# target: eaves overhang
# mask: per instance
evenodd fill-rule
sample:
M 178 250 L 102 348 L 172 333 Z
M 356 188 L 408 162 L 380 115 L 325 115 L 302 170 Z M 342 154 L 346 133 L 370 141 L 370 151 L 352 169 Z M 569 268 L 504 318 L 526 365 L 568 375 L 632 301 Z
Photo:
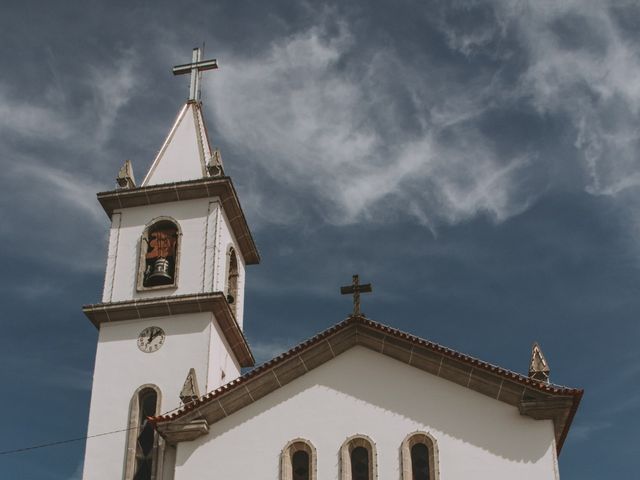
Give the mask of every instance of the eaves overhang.
M 520 414 L 536 419 L 549 419 L 553 421 L 557 450 L 560 452 L 581 399 L 583 390 L 545 383 L 488 363 L 360 316 L 352 316 L 330 328 L 195 401 L 171 413 L 159 416 L 153 419 L 157 429 L 169 443 L 191 440 L 205 434 L 204 430 L 190 427 L 192 423 L 204 422 L 210 425 L 230 415 L 353 347 L 359 345 L 384 354 L 409 365 L 518 408 Z
M 260 256 L 252 236 L 231 179 L 226 176 L 213 178 L 205 178 L 172 183 L 116 190 L 98 193 L 97 196 L 98 200 L 110 219 L 114 211 L 119 209 L 194 199 L 219 197 L 220 200 L 246 264 L 250 265 L 260 263 Z
M 244 367 L 251 367 L 255 365 L 255 360 L 245 336 L 238 324 L 225 296 L 222 292 L 212 292 L 199 294 L 157 297 L 118 302 L 101 303 L 83 306 L 83 311 L 96 328 L 105 323 L 201 312 L 211 312 L 215 317 L 226 340 L 240 365 Z

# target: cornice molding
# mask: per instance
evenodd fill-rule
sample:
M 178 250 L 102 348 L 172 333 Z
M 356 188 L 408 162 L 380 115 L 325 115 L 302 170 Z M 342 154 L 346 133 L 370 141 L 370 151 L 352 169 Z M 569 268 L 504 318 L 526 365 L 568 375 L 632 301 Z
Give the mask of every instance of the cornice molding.
M 231 179 L 226 177 L 206 178 L 173 183 L 101 192 L 97 194 L 98 200 L 110 219 L 115 210 L 119 209 L 194 199 L 219 197 L 220 200 L 246 264 L 250 265 L 260 263 L 260 256 L 252 236 Z
M 214 292 L 199 294 L 148 298 L 119 302 L 101 303 L 83 306 L 83 312 L 98 329 L 104 323 L 183 314 L 203 312 L 211 312 L 215 317 L 231 349 L 242 367 L 251 367 L 256 363 L 247 341 L 234 316 L 225 296 L 222 292 Z

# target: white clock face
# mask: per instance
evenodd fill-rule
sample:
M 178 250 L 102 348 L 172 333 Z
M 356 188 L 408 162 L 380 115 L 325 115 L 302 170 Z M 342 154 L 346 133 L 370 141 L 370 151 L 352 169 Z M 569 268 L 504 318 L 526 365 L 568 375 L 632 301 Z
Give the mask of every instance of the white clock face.
M 165 338 L 165 332 L 159 327 L 151 326 L 146 328 L 139 334 L 137 342 L 138 348 L 143 352 L 148 353 L 152 353 L 158 350 L 163 345 Z

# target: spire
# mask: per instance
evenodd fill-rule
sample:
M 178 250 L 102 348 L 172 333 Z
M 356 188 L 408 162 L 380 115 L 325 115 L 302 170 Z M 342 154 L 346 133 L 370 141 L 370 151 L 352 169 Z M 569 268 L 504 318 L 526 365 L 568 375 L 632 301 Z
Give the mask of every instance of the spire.
M 549 378 L 550 370 L 547 362 L 538 343 L 534 342 L 532 349 L 531 358 L 529 369 L 529 378 L 544 382 L 549 382 Z
M 206 164 L 212 155 L 212 151 L 208 139 L 201 109 L 199 103 L 187 102 L 181 109 L 169 133 L 143 181 L 142 186 L 162 184 L 199 179 L 207 176 Z
M 197 381 L 195 369 L 191 368 L 186 378 L 183 386 L 179 396 L 183 404 L 188 404 L 192 402 L 200 397 Z
M 209 172 L 222 172 L 222 165 L 219 156 L 211 147 L 208 138 L 207 131 L 204 121 L 200 99 L 200 72 L 218 68 L 216 60 L 201 60 L 202 56 L 201 48 L 194 49 L 191 63 L 173 67 L 173 75 L 190 74 L 190 87 L 189 98 L 180 111 L 169 133 L 143 181 L 142 186 L 171 183 L 198 179 L 222 174 L 213 175 Z

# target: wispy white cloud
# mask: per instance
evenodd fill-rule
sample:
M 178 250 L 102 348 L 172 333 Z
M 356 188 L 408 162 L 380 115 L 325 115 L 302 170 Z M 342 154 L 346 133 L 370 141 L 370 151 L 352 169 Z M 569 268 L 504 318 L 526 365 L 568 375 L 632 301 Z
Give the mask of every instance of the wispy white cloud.
M 73 133 L 73 125 L 68 121 L 61 121 L 60 114 L 53 105 L 39 104 L 27 104 L 18 101 L 11 95 L 7 86 L 0 84 L 0 129 L 5 135 L 9 133 L 18 135 L 27 138 L 36 138 L 60 141 L 69 138 Z
M 591 439 L 593 435 L 598 434 L 603 430 L 613 427 L 613 424 L 609 422 L 592 422 L 590 423 L 585 423 L 579 424 L 572 426 L 571 432 L 571 436 L 572 440 L 582 442 Z
M 225 55 L 224 74 L 206 80 L 215 130 L 254 168 L 246 168 L 268 177 L 251 180 L 244 202 L 255 217 L 269 223 L 300 223 L 303 214 L 296 199 L 303 195 L 327 223 L 340 224 L 368 221 L 392 221 L 406 213 L 435 231 L 439 223 L 457 223 L 482 214 L 499 223 L 527 209 L 553 184 L 554 164 L 576 161 L 539 144 L 512 145 L 507 149 L 498 148 L 503 139 L 483 129 L 488 112 L 524 104 L 542 118 L 564 119 L 573 134 L 564 147 L 573 148 L 581 163 L 585 178 L 575 179 L 587 193 L 617 197 L 640 186 L 639 161 L 640 83 L 630 80 L 640 75 L 640 46 L 627 38 L 616 20 L 615 10 L 606 2 L 520 2 L 491 0 L 447 2 L 429 14 L 450 48 L 471 60 L 479 56 L 489 57 L 496 67 L 475 70 L 471 78 L 425 57 L 413 63 L 400 61 L 392 43 L 372 54 L 359 50 L 350 25 L 329 12 L 319 14 L 316 26 L 275 41 L 257 56 Z M 296 194 L 288 201 L 264 187 L 265 183 Z M 471 15 L 475 22 L 456 25 L 450 13 Z M 509 65 L 519 73 L 508 78 L 501 73 Z M 399 107 L 400 98 L 409 99 L 410 109 Z M 632 3 L 621 2 L 617 8 L 634 8 Z M 404 128 L 410 111 L 411 128 Z M 554 138 L 559 146 L 566 140 Z
M 526 175 L 527 153 L 511 158 L 502 154 L 467 121 L 485 109 L 481 100 L 489 97 L 485 84 L 466 94 L 464 85 L 453 85 L 446 95 L 434 91 L 423 71 L 396 60 L 393 50 L 380 50 L 355 70 L 345 66 L 347 55 L 353 51 L 354 40 L 347 24 L 340 23 L 333 35 L 321 25 L 272 44 L 266 56 L 233 60 L 231 56 L 224 73 L 207 85 L 214 90 L 212 111 L 216 127 L 226 142 L 230 142 L 249 159 L 254 158 L 261 171 L 267 171 L 273 181 L 311 197 L 327 222 L 338 224 L 367 221 L 386 221 L 396 218 L 400 210 L 407 211 L 429 227 L 440 221 L 458 222 L 482 212 L 499 221 L 525 209 L 531 199 L 517 188 L 517 178 Z M 288 223 L 299 221 L 299 211 L 290 204 L 278 206 L 264 189 L 252 189 L 251 209 L 266 221 Z M 405 89 L 414 104 L 419 132 L 404 132 L 402 114 L 394 99 L 394 88 Z
M 97 116 L 93 134 L 94 140 L 99 146 L 109 139 L 119 112 L 129 101 L 134 91 L 136 76 L 134 72 L 136 57 L 134 50 L 125 50 L 114 64 L 106 67 L 102 65 L 95 65 L 90 68 L 90 75 L 87 76 L 86 81 L 89 87 L 93 91 L 94 103 L 94 111 Z
M 9 134 L 15 137 L 53 143 L 59 148 L 65 142 L 70 142 L 70 147 L 79 153 L 91 149 L 94 156 L 100 156 L 100 150 L 108 139 L 118 114 L 129 101 L 134 93 L 135 76 L 133 67 L 137 58 L 132 50 L 126 50 L 111 63 L 88 63 L 86 67 L 89 73 L 64 91 L 56 74 L 42 94 L 28 99 L 19 96 L 14 85 L 12 89 L 6 84 L 0 83 L 0 132 L 5 136 Z
M 39 279 L 34 279 L 26 283 L 13 285 L 8 288 L 21 297 L 27 300 L 39 300 L 43 298 L 60 292 L 60 289 L 58 285 L 52 282 L 46 281 Z
M 87 216 L 93 223 L 104 224 L 104 213 L 94 200 L 96 192 L 100 191 L 102 184 L 97 182 L 81 173 L 55 168 L 40 162 L 28 163 L 24 162 L 12 165 L 7 173 L 15 179 L 27 179 L 36 190 L 44 194 L 45 198 L 39 197 L 38 201 L 42 202 L 48 195 L 55 196 L 57 201 L 61 202 L 68 208 L 76 210 Z
M 103 258 L 83 246 L 90 242 L 104 240 L 106 217 L 95 199 L 95 193 L 105 189 L 105 178 L 101 178 L 102 162 L 110 156 L 109 141 L 119 113 L 134 95 L 134 53 L 126 51 L 109 63 L 87 63 L 88 75 L 77 79 L 73 85 L 66 87 L 55 74 L 43 95 L 27 99 L 17 96 L 7 85 L 0 83 L 0 167 L 3 171 L 0 199 L 2 227 L 0 233 L 7 251 L 15 251 L 24 256 L 32 255 L 40 261 L 62 264 L 68 269 L 96 271 L 103 268 Z M 24 289 L 23 295 L 35 295 L 39 289 Z M 38 234 L 34 234 L 33 225 L 38 225 Z M 41 245 L 46 237 L 46 247 Z
M 638 45 L 628 39 L 614 17 L 614 10 L 608 2 L 584 1 L 553 2 L 545 1 L 528 2 L 524 11 L 514 11 L 508 2 L 496 2 L 499 8 L 517 27 L 518 35 L 529 56 L 529 63 L 519 86 L 521 95 L 528 96 L 539 111 L 554 114 L 563 113 L 572 123 L 576 133 L 574 144 L 581 153 L 589 179 L 586 189 L 593 194 L 615 194 L 622 189 L 640 185 L 637 170 L 640 165 L 638 154 L 640 136 L 637 126 L 640 120 L 640 83 L 630 80 L 640 75 L 640 59 Z

